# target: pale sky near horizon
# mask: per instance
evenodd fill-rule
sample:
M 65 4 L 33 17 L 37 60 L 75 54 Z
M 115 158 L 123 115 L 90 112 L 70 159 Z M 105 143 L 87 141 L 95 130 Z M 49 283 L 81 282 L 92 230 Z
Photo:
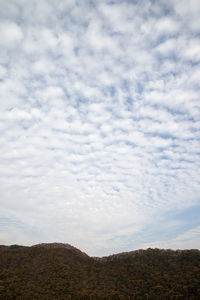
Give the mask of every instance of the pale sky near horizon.
M 200 248 L 200 64 L 200 0 L 139 1 L 49 0 L 44 1 L 28 0 L 0 0 L 0 244 L 15 244 L 30 245 L 42 242 L 58 242 L 69 243 L 91 255 L 103 255 L 142 248 L 152 247 L 182 249 Z

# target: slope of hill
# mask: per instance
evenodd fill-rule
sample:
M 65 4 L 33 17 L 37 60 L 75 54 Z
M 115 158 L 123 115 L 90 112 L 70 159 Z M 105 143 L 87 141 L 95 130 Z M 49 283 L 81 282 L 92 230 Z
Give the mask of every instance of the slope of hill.
M 42 244 L 37 244 L 32 246 L 32 247 L 37 248 L 55 249 L 59 249 L 62 248 L 70 250 L 74 251 L 73 252 L 83 256 L 87 256 L 88 258 L 88 255 L 87 254 L 83 252 L 71 245 L 67 243 L 40 243 Z
M 132 251 L 101 258 L 96 258 L 90 257 L 76 248 L 68 244 L 53 243 L 51 244 L 41 244 L 29 247 L 15 245 L 11 246 L 0 246 L 0 299 L 181 299 L 185 300 L 195 299 L 199 299 L 200 295 L 200 250 L 187 250 L 179 251 L 152 249 Z

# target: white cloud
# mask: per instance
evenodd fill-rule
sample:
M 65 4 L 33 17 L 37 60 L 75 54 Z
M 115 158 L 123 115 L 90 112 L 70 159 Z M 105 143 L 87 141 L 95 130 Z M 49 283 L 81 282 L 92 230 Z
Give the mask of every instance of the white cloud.
M 175 39 L 167 39 L 166 41 L 158 45 L 155 50 L 159 52 L 162 55 L 167 56 L 171 54 L 176 51 L 177 47 L 177 43 Z
M 199 21 L 200 6 L 198 0 L 192 0 L 188 2 L 187 0 L 181 1 L 183 0 L 175 0 L 177 1 L 173 2 L 176 13 L 184 20 L 184 23 L 188 25 L 192 31 L 197 32 L 199 31 L 200 22 Z
M 5 45 L 8 47 L 13 47 L 22 40 L 23 36 L 22 30 L 21 29 L 16 23 L 12 22 L 1 22 L 0 25 L 0 33 L 1 37 L 0 42 L 0 46 Z
M 200 60 L 200 54 L 199 56 L 200 50 L 200 40 L 198 39 L 191 39 L 185 46 L 185 48 L 183 52 L 182 50 L 182 55 L 187 59 L 195 62 L 199 62 Z
M 15 1 L 9 5 L 1 4 L 8 11 L 3 13 L 2 32 L 5 41 L 1 44 L 0 87 L 1 96 L 0 105 L 0 194 L 2 211 L 9 220 L 15 219 L 21 224 L 16 231 L 16 240 L 13 240 L 12 228 L 1 236 L 1 243 L 32 243 L 31 241 L 52 241 L 56 239 L 74 244 L 93 254 L 109 253 L 122 247 L 123 238 L 130 239 L 129 246 L 135 234 L 150 226 L 152 221 L 159 222 L 159 216 L 170 210 L 186 208 L 198 203 L 199 185 L 199 97 L 198 38 L 192 34 L 193 28 L 191 24 L 187 30 L 182 27 L 185 12 L 181 11 L 178 2 L 169 4 L 167 13 L 161 3 L 153 8 L 148 0 L 143 6 L 125 2 L 112 4 L 103 2 L 78 4 L 74 1 L 61 2 L 57 4 L 51 1 L 24 3 Z M 195 13 L 191 7 L 185 18 L 190 22 Z
M 158 33 L 160 34 L 164 34 L 168 35 L 173 34 L 178 32 L 180 28 L 180 24 L 176 21 L 169 17 L 163 17 L 157 21 L 155 26 Z
M 3 80 L 3 77 L 4 79 L 7 73 L 6 67 L 5 69 L 3 66 L 0 66 L 0 79 Z

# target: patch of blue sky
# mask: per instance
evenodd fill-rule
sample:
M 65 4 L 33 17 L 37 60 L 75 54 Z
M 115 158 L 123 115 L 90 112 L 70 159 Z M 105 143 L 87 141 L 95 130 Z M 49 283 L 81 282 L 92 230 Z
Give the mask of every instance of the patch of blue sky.
M 174 211 L 172 211 L 163 215 L 158 225 L 152 225 L 142 229 L 137 233 L 130 235 L 125 236 L 121 235 L 117 235 L 110 241 L 120 240 L 121 244 L 123 245 L 120 250 L 125 251 L 137 249 L 141 245 L 142 247 L 145 243 L 145 247 L 148 247 L 148 242 L 151 247 L 152 242 L 161 241 L 167 241 L 173 239 L 187 231 L 196 227 L 199 225 L 200 206 L 195 206 L 193 207 L 187 208 L 178 213 L 178 214 Z

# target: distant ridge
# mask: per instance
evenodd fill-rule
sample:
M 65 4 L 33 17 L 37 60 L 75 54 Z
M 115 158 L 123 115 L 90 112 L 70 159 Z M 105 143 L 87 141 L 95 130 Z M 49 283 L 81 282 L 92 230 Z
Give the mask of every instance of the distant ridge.
M 55 242 L 51 243 L 41 243 L 34 245 L 30 246 L 32 247 L 36 247 L 49 248 L 64 248 L 69 249 L 78 250 L 78 249 L 74 247 L 67 243 L 62 243 Z
M 62 243 L 54 242 L 52 243 L 41 243 L 34 245 L 31 246 L 31 248 L 37 248 L 54 249 L 62 249 L 62 248 L 64 249 L 71 250 L 80 255 L 82 255 L 88 257 L 89 257 L 88 255 L 77 248 L 67 243 Z
M 189 249 L 191 250 L 185 249 L 179 249 L 175 250 L 169 249 L 151 248 L 145 249 L 139 249 L 125 252 L 113 253 L 113 254 L 100 257 L 92 256 L 91 257 L 87 254 L 79 249 L 67 243 L 52 242 L 50 243 L 40 243 L 29 246 L 20 245 L 16 244 L 8 245 L 0 245 L 0 248 L 8 249 L 27 248 L 34 248 L 55 249 L 62 249 L 73 250 L 73 251 L 96 260 L 102 260 L 106 261 L 107 260 L 120 259 L 124 257 L 134 257 L 136 256 L 145 254 L 146 252 L 151 253 L 151 252 L 158 255 L 166 254 L 170 256 L 177 256 L 182 254 L 193 251 L 192 252 L 200 253 L 200 249 Z

